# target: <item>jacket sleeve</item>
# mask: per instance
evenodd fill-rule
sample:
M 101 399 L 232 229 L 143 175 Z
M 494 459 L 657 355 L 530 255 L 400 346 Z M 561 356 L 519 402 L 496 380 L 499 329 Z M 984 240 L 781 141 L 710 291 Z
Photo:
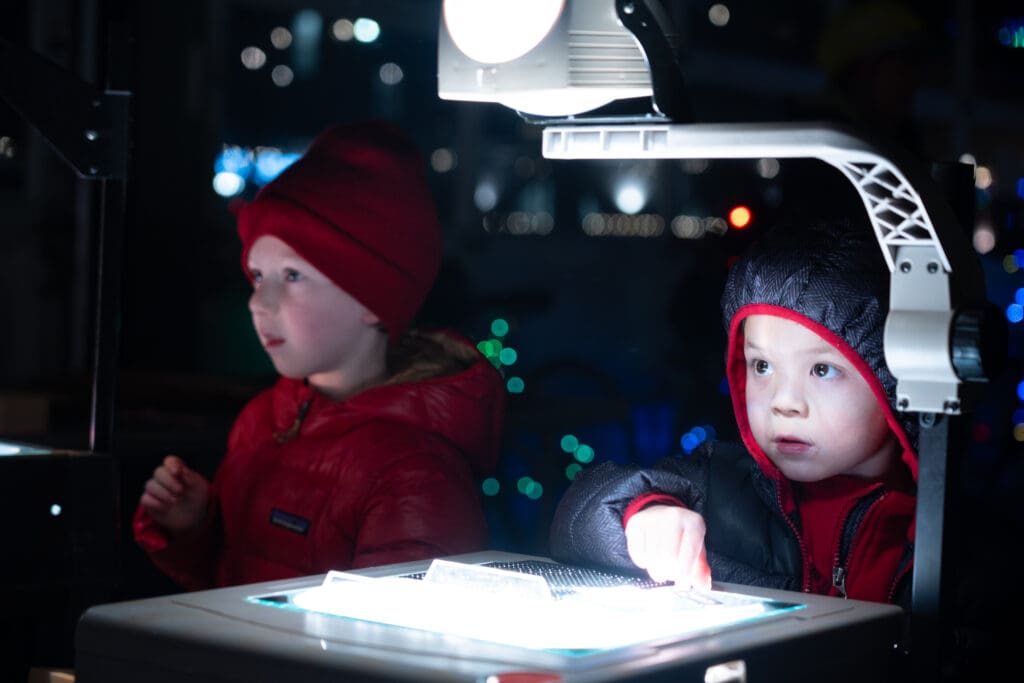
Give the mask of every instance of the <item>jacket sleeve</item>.
M 563 562 L 598 566 L 631 573 L 639 571 L 629 558 L 624 533 L 623 518 L 631 503 L 638 498 L 653 495 L 667 495 L 691 509 L 703 514 L 705 499 L 709 450 L 702 447 L 689 456 L 673 456 L 662 459 L 652 468 L 622 466 L 607 462 L 580 473 L 569 487 L 556 509 L 550 533 L 550 550 L 553 559 Z
M 211 499 L 204 522 L 199 528 L 187 534 L 174 538 L 148 514 L 141 504 L 136 509 L 133 520 L 133 532 L 136 543 L 146 552 L 152 562 L 165 574 L 189 592 L 213 587 L 213 560 L 215 556 L 214 548 L 220 546 L 216 540 L 218 526 L 214 521 L 218 514 L 214 496 L 211 488 Z
M 203 524 L 187 534 L 174 538 L 139 505 L 134 515 L 132 524 L 135 541 L 161 571 L 186 590 L 199 590 L 213 587 L 216 582 L 216 565 L 223 546 L 223 536 L 219 500 L 222 470 L 220 466 L 211 485 L 207 512 Z M 243 447 L 246 435 L 251 433 L 257 400 L 249 403 L 236 420 L 229 435 L 227 453 L 232 453 Z

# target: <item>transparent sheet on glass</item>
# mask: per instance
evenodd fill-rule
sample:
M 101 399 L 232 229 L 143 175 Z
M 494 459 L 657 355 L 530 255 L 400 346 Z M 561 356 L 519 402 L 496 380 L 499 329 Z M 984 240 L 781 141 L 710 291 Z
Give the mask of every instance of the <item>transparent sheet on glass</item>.
M 320 585 L 281 594 L 254 596 L 249 601 L 295 610 L 414 629 L 532 649 L 567 652 L 593 652 L 638 644 L 701 636 L 802 609 L 804 605 L 715 590 L 706 591 L 679 589 L 671 584 L 659 584 L 636 578 L 542 561 L 470 564 L 435 559 L 426 572 L 375 578 L 332 570 Z

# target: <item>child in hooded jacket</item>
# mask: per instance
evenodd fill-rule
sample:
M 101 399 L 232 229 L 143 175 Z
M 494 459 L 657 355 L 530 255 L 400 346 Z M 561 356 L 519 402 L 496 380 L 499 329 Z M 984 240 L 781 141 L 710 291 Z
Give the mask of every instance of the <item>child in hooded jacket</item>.
M 689 456 L 665 458 L 650 469 L 604 463 L 578 475 L 558 506 L 551 530 L 551 555 L 556 559 L 635 572 L 642 568 L 655 580 L 709 588 L 712 580 L 901 604 L 909 603 L 917 471 L 916 428 L 895 409 L 895 380 L 884 363 L 883 332 L 887 311 L 889 275 L 872 232 L 838 223 L 778 227 L 749 249 L 730 270 L 721 304 L 728 333 L 726 373 L 742 443 L 704 443 Z
M 504 407 L 504 390 L 499 373 L 468 341 L 451 332 L 408 330 L 437 275 L 441 253 L 440 227 L 419 154 L 410 140 L 391 123 L 370 122 L 333 126 L 320 134 L 303 156 L 262 189 L 238 214 L 242 266 L 254 289 L 248 304 L 256 332 L 281 378 L 246 405 L 231 428 L 226 453 L 211 483 L 174 455 L 166 457 L 146 483 L 133 521 L 135 539 L 159 568 L 187 590 L 241 584 L 420 559 L 484 549 L 488 534 L 476 483 L 496 464 Z

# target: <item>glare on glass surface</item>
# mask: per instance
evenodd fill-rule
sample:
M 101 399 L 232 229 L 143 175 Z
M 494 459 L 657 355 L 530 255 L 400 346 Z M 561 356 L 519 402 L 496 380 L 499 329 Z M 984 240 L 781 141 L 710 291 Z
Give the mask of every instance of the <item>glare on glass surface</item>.
M 541 650 L 597 650 L 713 630 L 799 609 L 804 605 L 768 601 L 749 596 L 717 591 L 694 591 L 678 589 L 671 585 L 645 589 L 628 585 L 575 587 L 571 593 L 556 599 L 543 577 L 482 566 L 434 560 L 422 581 L 399 577 L 374 578 L 331 571 L 321 585 L 291 593 L 289 601 L 296 609 Z
M 454 42 L 464 54 L 475 61 L 487 64 L 494 64 L 511 61 L 526 54 L 540 43 L 550 31 L 563 11 L 564 0 L 445 0 L 443 7 L 443 19 Z

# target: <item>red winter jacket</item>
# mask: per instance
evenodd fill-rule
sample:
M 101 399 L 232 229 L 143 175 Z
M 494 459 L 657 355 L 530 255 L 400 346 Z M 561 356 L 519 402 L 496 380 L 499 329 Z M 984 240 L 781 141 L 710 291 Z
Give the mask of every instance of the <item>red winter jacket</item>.
M 226 454 L 212 483 L 209 509 L 204 527 L 174 540 L 139 505 L 133 521 L 135 539 L 158 567 L 187 590 L 250 583 L 441 556 L 486 548 L 487 530 L 478 495 L 478 479 L 491 471 L 496 462 L 504 408 L 504 390 L 499 373 L 467 342 L 446 333 L 410 333 L 419 353 L 387 382 L 335 403 L 298 380 L 283 378 L 247 404 L 232 427 Z M 308 403 L 296 433 L 294 427 L 303 405 Z M 292 428 L 291 438 L 278 442 Z M 433 358 L 421 352 L 432 348 Z

